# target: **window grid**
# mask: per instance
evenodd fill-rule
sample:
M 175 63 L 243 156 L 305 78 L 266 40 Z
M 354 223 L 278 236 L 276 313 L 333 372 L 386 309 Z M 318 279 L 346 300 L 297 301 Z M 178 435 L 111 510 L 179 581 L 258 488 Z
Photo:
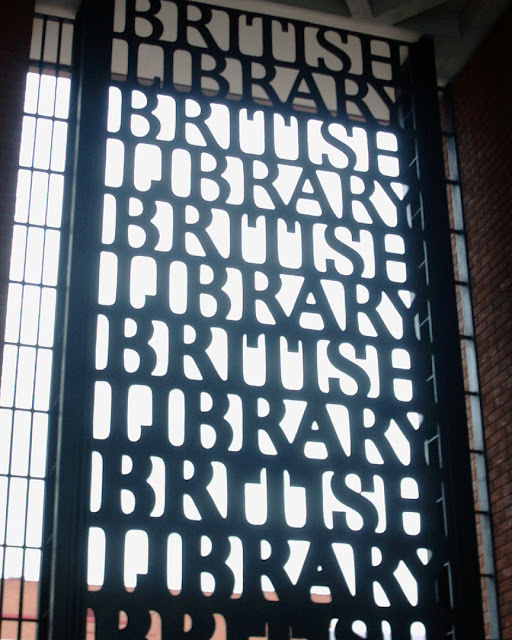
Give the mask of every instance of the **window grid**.
M 29 69 L 27 76 L 11 256 L 0 406 L 0 639 L 31 640 L 36 637 L 40 620 L 38 602 L 42 541 L 43 507 L 47 475 L 47 449 L 57 287 L 69 103 L 71 52 L 73 25 L 69 20 L 37 15 L 34 20 Z
M 495 562 L 493 550 L 492 531 L 492 520 L 490 511 L 485 443 L 483 433 L 480 390 L 473 316 L 471 288 L 460 179 L 452 97 L 449 89 L 445 88 L 439 92 L 440 103 L 444 112 L 443 129 L 447 194 L 449 204 L 457 299 L 459 316 L 459 336 L 463 361 L 472 471 L 474 487 L 474 502 L 479 542 L 480 576 L 481 580 L 486 638 L 497 640 L 501 639 L 498 609 Z

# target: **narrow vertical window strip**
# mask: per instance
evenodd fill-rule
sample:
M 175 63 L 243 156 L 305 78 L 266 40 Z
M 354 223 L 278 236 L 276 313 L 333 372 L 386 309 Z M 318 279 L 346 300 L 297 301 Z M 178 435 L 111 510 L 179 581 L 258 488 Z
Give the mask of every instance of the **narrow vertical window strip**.
M 43 504 L 47 481 L 48 420 L 56 306 L 59 283 L 57 278 L 62 214 L 69 97 L 71 52 L 70 21 L 46 16 L 35 16 L 29 70 L 27 76 L 14 222 L 0 404 L 0 639 L 31 640 L 36 637 L 40 620 L 38 600 L 42 546 Z
M 471 451 L 471 461 L 474 480 L 474 504 L 477 526 L 481 584 L 484 603 L 484 617 L 486 637 L 495 640 L 500 640 L 501 636 L 496 578 L 496 571 L 492 532 L 492 520 L 490 506 L 486 446 L 483 430 L 477 351 L 473 318 L 471 283 L 467 253 L 466 235 L 458 159 L 457 142 L 451 91 L 446 87 L 439 95 L 444 114 L 444 133 L 446 182 L 452 229 L 452 242 L 455 270 L 456 287 L 459 310 L 459 330 L 465 381 L 465 388 Z

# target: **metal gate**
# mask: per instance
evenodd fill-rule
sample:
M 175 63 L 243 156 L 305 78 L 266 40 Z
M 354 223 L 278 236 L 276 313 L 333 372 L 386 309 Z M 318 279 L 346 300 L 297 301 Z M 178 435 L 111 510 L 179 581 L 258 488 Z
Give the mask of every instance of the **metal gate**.
M 72 237 L 61 400 L 51 599 L 50 637 L 143 638 L 375 638 L 407 640 L 482 637 L 477 560 L 447 214 L 432 51 L 428 41 L 412 44 L 223 7 L 181 1 L 89 0 L 82 11 Z

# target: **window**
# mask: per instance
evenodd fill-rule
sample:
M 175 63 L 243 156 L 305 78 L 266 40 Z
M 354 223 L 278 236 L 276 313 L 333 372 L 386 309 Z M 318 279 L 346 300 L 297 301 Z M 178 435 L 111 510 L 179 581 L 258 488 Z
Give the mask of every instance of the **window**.
M 44 497 L 52 483 L 51 465 L 47 464 L 50 399 L 50 383 L 52 371 L 61 233 L 67 132 L 69 112 L 72 25 L 69 21 L 37 16 L 35 20 L 30 67 L 27 77 L 14 223 L 0 401 L 0 638 L 35 639 L 39 625 L 38 594 L 41 571 L 41 550 L 48 544 L 43 534 L 43 507 Z

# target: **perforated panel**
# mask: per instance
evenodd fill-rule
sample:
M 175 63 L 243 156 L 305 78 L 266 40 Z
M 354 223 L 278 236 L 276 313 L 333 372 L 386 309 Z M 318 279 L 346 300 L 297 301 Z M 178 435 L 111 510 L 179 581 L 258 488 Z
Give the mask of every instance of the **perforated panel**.
M 71 302 L 71 320 L 92 321 L 81 335 L 80 388 L 66 414 L 90 445 L 90 506 L 78 516 L 88 534 L 88 632 L 92 637 L 295 638 L 441 638 L 453 632 L 451 565 L 439 431 L 446 430 L 433 368 L 431 298 L 418 161 L 410 46 L 401 43 L 192 3 L 152 2 L 147 10 L 119 0 L 114 17 L 113 49 L 111 70 L 103 68 L 105 84 L 93 91 L 103 117 L 90 132 L 100 165 L 88 179 L 78 173 L 79 194 L 92 193 L 92 205 L 77 204 L 91 216 L 74 267 L 92 289 Z M 77 355 L 71 352 L 68 374 L 77 370 Z

